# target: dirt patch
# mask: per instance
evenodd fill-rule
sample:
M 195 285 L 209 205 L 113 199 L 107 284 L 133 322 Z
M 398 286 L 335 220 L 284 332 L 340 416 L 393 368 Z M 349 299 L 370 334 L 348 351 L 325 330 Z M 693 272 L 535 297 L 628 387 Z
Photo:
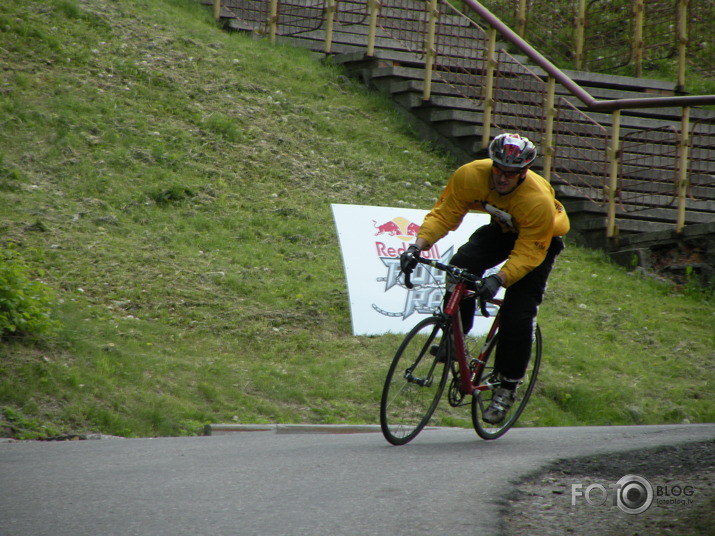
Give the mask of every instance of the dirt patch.
M 661 448 L 557 462 L 518 483 L 516 491 L 506 502 L 503 509 L 503 533 L 508 535 L 550 536 L 556 534 L 598 535 L 599 536 L 619 535 L 619 536 L 645 535 L 715 536 L 715 440 Z M 621 504 L 618 504 L 617 493 L 620 480 L 623 492 L 630 488 L 635 495 L 630 497 L 622 495 Z M 652 490 L 650 506 L 636 514 L 647 500 L 647 487 L 642 483 L 645 480 Z M 639 501 L 639 493 L 646 501 Z

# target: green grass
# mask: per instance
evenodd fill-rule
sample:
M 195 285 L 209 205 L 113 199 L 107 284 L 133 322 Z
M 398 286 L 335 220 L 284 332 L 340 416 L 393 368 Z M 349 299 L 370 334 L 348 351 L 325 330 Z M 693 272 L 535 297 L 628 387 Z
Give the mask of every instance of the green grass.
M 383 378 L 400 337 L 352 337 L 343 268 L 329 204 L 334 203 L 430 208 L 456 164 L 421 140 L 385 98 L 368 92 L 307 52 L 220 31 L 210 18 L 210 11 L 189 0 L 40 0 L 0 4 L 0 237 L 15 247 L 34 274 L 55 292 L 54 318 L 62 324 L 58 334 L 37 342 L 11 337 L 0 345 L 0 433 L 12 437 L 39 437 L 90 431 L 129 436 L 198 434 L 206 423 L 376 423 Z M 713 422 L 714 418 L 715 317 L 712 302 L 702 292 L 676 293 L 669 287 L 630 274 L 571 241 L 555 269 L 540 317 L 545 339 L 545 362 L 538 393 L 523 418 L 523 424 L 548 425 Z M 436 422 L 470 426 L 468 411 L 439 411 Z

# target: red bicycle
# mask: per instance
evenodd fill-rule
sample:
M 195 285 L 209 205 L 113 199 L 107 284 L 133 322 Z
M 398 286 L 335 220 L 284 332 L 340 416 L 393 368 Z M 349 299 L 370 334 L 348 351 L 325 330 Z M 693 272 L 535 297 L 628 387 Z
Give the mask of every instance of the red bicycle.
M 403 445 L 415 438 L 428 423 L 439 403 L 451 373 L 452 379 L 448 391 L 448 400 L 452 408 L 467 405 L 471 399 L 472 421 L 476 432 L 482 439 L 496 439 L 508 431 L 517 421 L 524 410 L 534 388 L 541 361 L 542 341 L 540 329 L 536 324 L 530 361 L 526 373 L 517 390 L 517 398 L 506 417 L 500 424 L 492 425 L 483 421 L 482 416 L 490 403 L 494 389 L 500 384 L 494 365 L 493 355 L 498 341 L 500 315 L 498 309 L 478 356 L 468 356 L 460 317 L 459 304 L 461 300 L 475 297 L 475 292 L 468 287 L 474 284 L 477 289 L 483 280 L 458 267 L 423 258 L 417 258 L 418 262 L 448 273 L 455 285 L 448 303 L 429 317 L 419 322 L 405 337 L 394 357 L 386 378 L 381 396 L 380 421 L 384 437 L 393 445 Z M 488 304 L 480 301 L 480 310 L 485 317 L 489 317 Z M 409 274 L 405 274 L 405 286 L 413 288 Z M 493 298 L 489 303 L 498 308 L 502 300 Z

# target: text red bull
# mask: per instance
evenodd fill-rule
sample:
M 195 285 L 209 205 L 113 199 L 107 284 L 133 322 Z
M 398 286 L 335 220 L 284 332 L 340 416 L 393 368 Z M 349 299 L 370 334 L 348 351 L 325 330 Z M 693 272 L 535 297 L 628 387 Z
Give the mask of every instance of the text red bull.
M 378 256 L 382 258 L 387 257 L 399 257 L 402 253 L 406 251 L 409 246 L 410 245 L 406 243 L 397 248 L 387 246 L 384 242 L 375 242 Z M 437 244 L 435 244 L 428 250 L 421 253 L 422 258 L 440 260 L 440 255 Z

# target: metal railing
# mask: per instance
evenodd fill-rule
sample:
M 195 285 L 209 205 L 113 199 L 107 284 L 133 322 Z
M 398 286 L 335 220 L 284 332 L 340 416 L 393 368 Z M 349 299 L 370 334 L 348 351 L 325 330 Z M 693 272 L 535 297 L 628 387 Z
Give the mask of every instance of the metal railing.
M 391 39 L 424 63 L 423 99 L 429 102 L 434 79 L 449 84 L 483 111 L 481 147 L 486 147 L 491 137 L 491 129 L 517 130 L 534 139 L 543 148 L 542 173 L 547 179 L 566 183 L 581 191 L 584 197 L 607 207 L 607 237 L 618 235 L 616 212 L 677 206 L 676 231 L 683 231 L 687 201 L 703 198 L 715 199 L 715 155 L 715 122 L 708 120 L 690 121 L 691 107 L 715 103 L 715 95 L 597 100 L 479 3 L 474 0 L 463 0 L 464 8 L 461 12 L 444 0 L 313 0 L 214 0 L 257 26 L 272 39 L 277 35 L 297 35 L 320 27 L 325 30 L 325 52 L 331 52 L 332 29 L 338 25 L 368 25 L 364 41 L 368 56 L 374 55 L 377 38 Z M 621 137 L 622 109 L 670 108 L 680 109 L 680 125 L 646 130 L 624 125 Z M 496 50 L 497 33 L 538 67 L 528 67 L 504 50 Z
M 673 205 L 677 198 L 678 174 L 678 151 L 680 134 L 673 125 L 658 128 L 633 131 L 623 135 L 620 153 L 618 195 L 622 210 L 629 212 Z
M 715 77 L 715 0 L 614 0 L 606 1 L 566 0 L 556 3 L 551 0 L 484 0 L 482 4 L 516 30 L 518 35 L 533 44 L 545 55 L 564 68 L 568 67 L 596 72 L 609 72 L 629 65 L 634 75 L 639 76 L 654 62 L 665 59 L 677 59 L 679 76 L 678 88 L 684 87 L 686 71 L 692 69 L 706 76 Z
M 556 107 L 553 143 L 553 157 L 559 168 L 551 170 L 556 179 L 578 189 L 583 197 L 599 205 L 604 205 L 607 199 L 605 194 L 609 178 L 609 169 L 608 162 L 603 156 L 608 154 L 610 139 L 608 129 L 591 118 L 563 97 L 559 97 Z
M 715 118 L 697 120 L 693 123 L 690 133 L 691 158 L 689 162 L 688 177 L 688 194 L 691 199 L 710 200 L 715 200 L 715 145 Z

